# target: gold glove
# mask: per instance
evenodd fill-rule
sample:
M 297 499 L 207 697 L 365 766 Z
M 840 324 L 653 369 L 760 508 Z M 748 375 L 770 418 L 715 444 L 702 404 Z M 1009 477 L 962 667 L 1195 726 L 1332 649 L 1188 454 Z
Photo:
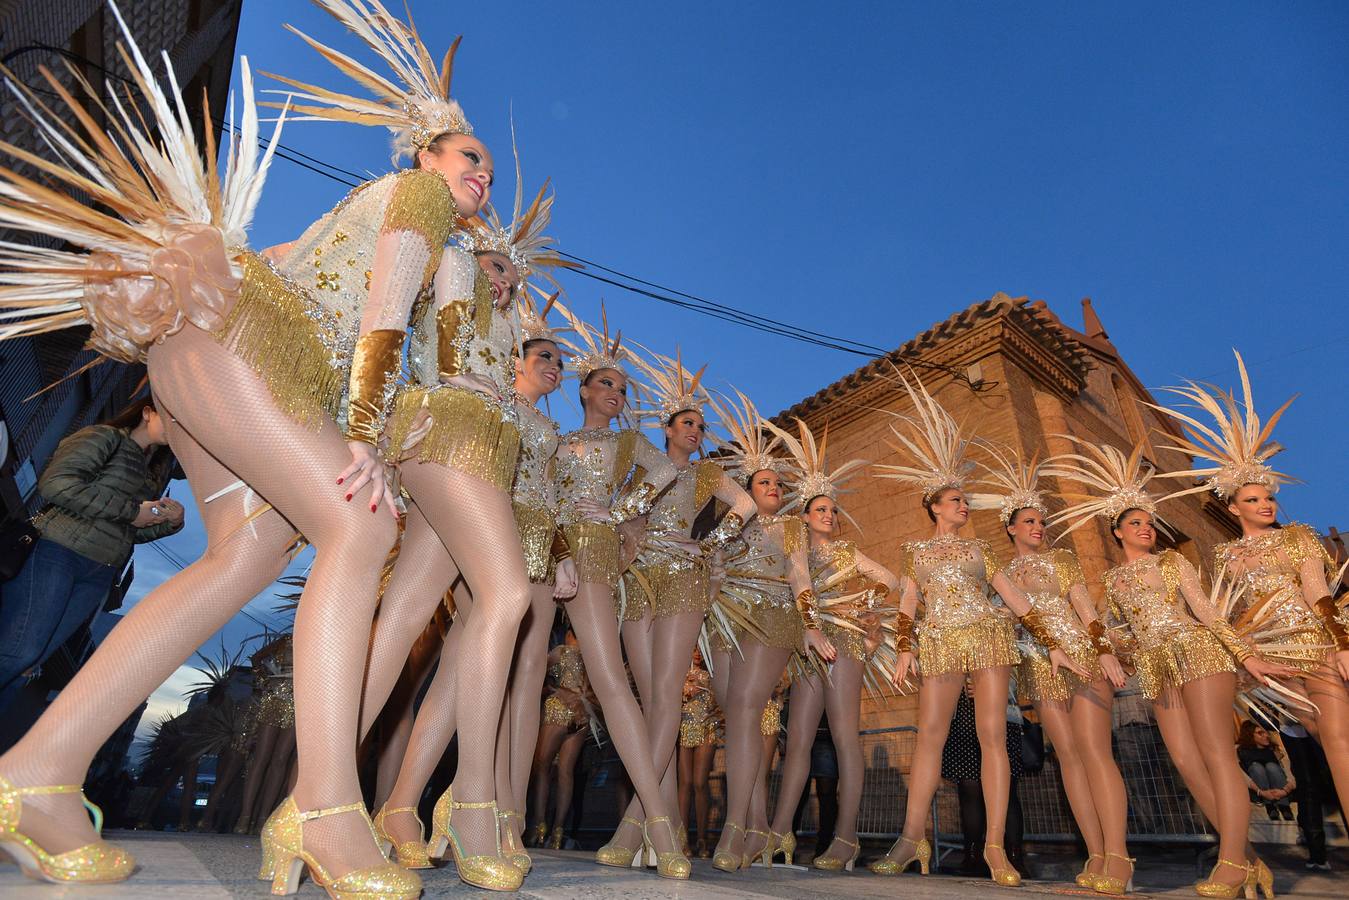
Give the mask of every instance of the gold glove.
M 1339 615 L 1339 610 L 1333 598 L 1325 594 L 1314 603 L 1314 610 L 1321 619 L 1323 625 L 1332 637 L 1336 651 L 1344 651 L 1349 650 L 1349 633 Z
M 820 621 L 814 590 L 807 588 L 796 596 L 796 606 L 802 618 L 803 624 L 806 629 L 815 630 L 820 630 Z
M 1106 636 L 1106 630 L 1101 620 L 1097 619 L 1088 624 L 1087 629 L 1089 641 L 1094 651 L 1098 656 L 1105 655 L 1113 655 L 1115 651 L 1113 646 Z
M 470 312 L 471 300 L 456 300 L 448 303 L 436 312 L 436 320 L 439 376 L 443 380 L 462 374 L 466 371 L 459 334 L 461 323 L 471 321 Z
M 699 544 L 705 552 L 722 547 L 742 531 L 744 523 L 743 519 L 735 512 L 728 512 L 717 525 Z
M 899 653 L 914 652 L 914 638 L 915 622 L 913 617 L 901 611 L 896 613 L 896 623 L 897 639 L 896 648 Z
M 1021 624 L 1031 636 L 1047 650 L 1060 649 L 1060 643 L 1047 628 L 1036 610 L 1033 609 L 1019 619 Z
M 551 549 L 551 555 L 554 561 L 557 562 L 570 558 L 571 554 L 570 547 L 560 527 L 554 532 Z
M 400 369 L 402 347 L 405 335 L 404 331 L 393 329 L 378 329 L 361 336 L 355 345 L 349 383 L 347 415 L 347 439 L 376 445 L 383 431 L 392 387 Z
M 1234 628 L 1227 620 L 1218 619 L 1210 626 L 1210 630 L 1239 663 L 1243 663 L 1247 659 L 1255 655 L 1255 650 L 1250 644 L 1239 636 Z
M 638 516 L 646 514 L 654 504 L 657 494 L 655 486 L 648 482 L 642 482 L 630 491 L 613 506 L 611 512 L 611 520 L 614 525 L 620 524 Z

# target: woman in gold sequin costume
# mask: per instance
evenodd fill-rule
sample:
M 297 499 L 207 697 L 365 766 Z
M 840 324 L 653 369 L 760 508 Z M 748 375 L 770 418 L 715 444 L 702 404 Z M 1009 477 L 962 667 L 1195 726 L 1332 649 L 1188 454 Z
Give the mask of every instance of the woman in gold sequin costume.
M 809 588 L 795 596 L 803 629 L 820 631 L 825 641 L 813 642 L 814 658 L 806 664 L 823 666 L 831 657 L 827 679 L 816 669 L 795 679 L 792 689 L 787 750 L 767 855 L 782 852 L 790 864 L 796 841 L 792 831 L 793 799 L 800 796 L 809 773 L 810 749 L 822 714 L 827 711 L 839 764 L 839 802 L 835 839 L 826 850 L 817 847 L 813 867 L 826 871 L 851 870 L 860 851 L 856 830 L 863 784 L 864 762 L 859 733 L 861 691 L 867 667 L 880 640 L 880 622 L 875 612 L 878 600 L 891 592 L 899 583 L 891 572 L 861 553 L 852 541 L 833 539 L 842 510 L 838 502 L 843 483 L 866 463 L 856 459 L 829 471 L 827 467 L 827 440 L 817 443 L 809 427 L 797 419 L 799 439 L 765 422 L 783 442 L 794 460 L 789 475 L 793 491 L 786 508 L 800 509 L 808 535 Z
M 985 467 L 984 484 L 994 489 L 1001 522 L 1013 544 L 1014 558 L 1002 572 L 1026 594 L 1047 633 L 1023 641 L 1017 680 L 1022 702 L 1031 701 L 1056 754 L 1059 771 L 1071 810 L 1088 850 L 1088 860 L 1076 883 L 1101 893 L 1118 894 L 1131 889 L 1131 865 L 1126 846 L 1127 803 L 1124 783 L 1112 752 L 1112 711 L 1114 690 L 1123 687 L 1127 679 L 1089 594 L 1080 565 L 1070 550 L 1045 548 L 1047 505 L 1037 486 L 1043 470 L 1036 457 L 1025 465 L 1008 451 L 986 445 L 996 464 Z M 1057 670 L 1049 658 L 1045 643 L 1056 643 L 1091 676 L 1085 679 L 1068 670 Z
M 903 464 L 877 466 L 880 475 L 920 488 L 923 508 L 936 529 L 933 539 L 905 543 L 901 568 L 903 584 L 897 619 L 898 658 L 893 684 L 902 688 L 910 673 L 920 672 L 918 724 L 903 833 L 885 857 L 869 867 L 878 874 L 899 875 L 915 860 L 926 875 L 931 852 L 923 833 L 939 779 L 941 755 L 954 711 L 967 679 L 973 686 L 976 724 L 983 761 L 981 775 L 986 814 L 984 857 L 994 882 L 1005 887 L 1020 885 L 1020 874 L 1009 864 L 1002 844 L 1012 775 L 1006 748 L 1006 709 L 1012 667 L 1018 662 L 1012 617 L 992 599 L 994 591 L 1032 633 L 1048 634 L 1026 595 L 1006 576 L 987 541 L 960 537 L 958 531 L 968 523 L 971 508 L 963 488 L 975 465 L 967 457 L 969 446 L 956 423 L 920 383 L 897 376 L 914 407 L 915 417 L 892 429 Z M 1051 639 L 1047 641 L 1053 670 L 1064 666 L 1085 679 L 1089 674 Z M 920 600 L 924 607 L 920 625 L 914 629 Z
M 560 520 L 577 572 L 578 590 L 567 611 L 579 641 L 590 683 L 602 707 L 606 726 L 647 815 L 645 822 L 625 817 L 611 840 L 595 854 L 597 864 L 627 867 L 649 842 L 662 876 L 685 879 L 692 869 L 682 853 L 668 804 L 662 797 L 650 736 L 625 672 L 613 597 L 623 570 L 618 526 L 648 512 L 659 494 L 679 473 L 670 459 L 635 430 L 612 431 L 610 424 L 623 413 L 628 401 L 629 379 L 621 364 L 627 353 L 617 338 L 610 340 L 606 321 L 602 332 L 572 317 L 576 340 L 569 342 L 580 387 L 583 427 L 564 436 L 557 463 Z
M 787 468 L 787 461 L 773 456 L 780 439 L 768 432 L 750 399 L 737 392 L 739 403 L 715 403 L 718 417 L 731 436 L 718 458 L 749 491 L 758 513 L 725 549 L 716 582 L 716 606 L 708 620 L 718 623 L 724 613 L 729 636 L 713 643 L 713 688 L 727 720 L 726 752 L 727 794 L 725 821 L 714 864 L 733 871 L 757 857 L 769 866 L 778 847 L 768 821 L 762 726 L 774 692 L 794 652 L 802 652 L 830 663 L 835 651 L 818 626 L 805 629 L 799 604 L 813 606 L 805 524 L 798 515 L 779 515 L 785 502 L 782 474 Z
M 292 648 L 290 635 L 285 635 L 273 641 L 253 655 L 253 673 L 256 711 L 254 715 L 252 745 L 243 787 L 240 816 L 233 831 L 239 834 L 253 834 L 284 796 L 295 750 L 295 721 L 292 676 Z
M 673 360 L 655 354 L 632 356 L 652 390 L 654 408 L 649 415 L 662 425 L 667 456 L 679 473 L 674 481 L 660 496 L 645 519 L 640 552 L 624 578 L 622 641 L 636 683 L 667 805 L 676 801 L 676 741 L 680 734 L 681 680 L 688 667 L 710 602 L 709 557 L 737 535 L 756 510 L 753 500 L 715 460 L 695 459 L 708 428 L 702 410 L 707 398 L 700 386 L 702 371 L 689 375 L 677 354 Z M 700 513 L 714 501 L 730 508 L 710 532 L 696 541 L 692 531 Z M 625 814 L 636 821 L 645 817 L 639 796 Z M 738 828 L 744 817 L 726 820 Z M 734 828 L 723 829 L 723 841 Z
M 1231 624 L 1263 653 L 1298 670 L 1297 682 L 1316 708 L 1295 710 L 1298 718 L 1320 742 L 1328 760 L 1341 806 L 1349 803 L 1349 614 L 1334 599 L 1329 583 L 1334 566 L 1312 528 L 1298 523 L 1278 524 L 1276 492 L 1287 476 L 1272 469 L 1266 462 L 1283 447 L 1271 440 L 1273 428 L 1292 401 L 1288 401 L 1263 424 L 1257 414 L 1249 377 L 1239 352 L 1236 355 L 1243 395 L 1240 404 L 1233 394 L 1193 383 L 1173 390 L 1205 414 L 1208 422 L 1174 409 L 1165 410 L 1180 421 L 1190 435 L 1175 448 L 1196 457 L 1197 467 L 1175 475 L 1188 479 L 1200 476 L 1202 484 L 1185 492 L 1212 490 L 1241 524 L 1242 538 L 1218 545 L 1213 566 L 1246 587 L 1240 604 L 1229 612 Z
M 712 692 L 709 674 L 703 663 L 700 651 L 694 649 L 693 659 L 682 685 L 682 700 L 677 741 L 677 812 L 680 822 L 685 821 L 691 798 L 693 803 L 695 834 L 693 855 L 706 859 L 710 854 L 707 838 L 711 806 L 710 775 L 713 767 L 717 742 L 721 732 L 722 716 Z M 680 836 L 686 838 L 686 830 Z
M 525 841 L 529 845 L 561 849 L 565 840 L 564 830 L 572 798 L 574 770 L 581 750 L 593 727 L 588 699 L 589 689 L 575 633 L 569 627 L 564 640 L 549 654 L 548 677 L 536 746 L 533 751 L 530 790 L 531 813 L 534 823 Z M 554 803 L 551 830 L 547 816 L 550 793 Z M 555 758 L 557 771 L 556 790 L 551 775 Z
M 1125 560 L 1103 576 L 1110 612 L 1128 627 L 1137 645 L 1133 660 L 1141 691 L 1150 701 L 1170 756 L 1192 796 L 1219 834 L 1219 860 L 1209 877 L 1195 886 L 1201 896 L 1234 898 L 1256 882 L 1272 897 L 1272 874 L 1256 857 L 1246 837 L 1251 811 L 1236 753 L 1233 710 L 1239 665 L 1260 683 L 1294 670 L 1265 660 L 1224 621 L 1210 596 L 1202 588 L 1195 567 L 1175 550 L 1156 551 L 1158 501 L 1145 489 L 1154 472 L 1142 462 L 1142 443 L 1127 456 L 1111 446 L 1081 444 L 1081 453 L 1065 454 L 1054 461 L 1064 474 L 1101 492 L 1062 511 L 1055 520 L 1076 521 L 1070 531 L 1098 515 L 1110 522 L 1112 535 Z
M 201 155 L 178 98 L 159 91 L 148 63 L 135 53 L 136 109 L 150 112 L 158 138 L 142 135 L 143 119 L 106 109 L 107 121 L 127 139 L 116 141 L 81 110 L 87 133 L 74 138 L 87 152 L 76 177 L 54 163 L 45 174 L 87 195 L 93 185 L 87 173 L 103 172 L 89 208 L 44 189 L 41 203 L 18 201 L 30 230 L 45 208 L 53 220 L 41 229 L 97 253 L 41 251 L 42 279 L 70 282 L 61 297 L 84 296 L 82 314 L 62 313 L 64 324 L 93 323 L 96 346 L 117 359 L 145 359 L 158 407 L 171 417 L 170 441 L 198 499 L 213 496 L 242 481 L 248 487 L 200 509 L 208 531 L 208 554 L 152 591 L 120 624 L 28 735 L 0 761 L 2 807 L 17 811 L 34 786 L 78 780 L 105 739 L 182 661 L 282 570 L 298 529 L 317 551 L 296 619 L 294 672 L 300 778 L 263 838 L 265 871 L 277 892 L 293 892 L 305 866 L 333 892 L 365 891 L 369 897 L 416 897 L 420 880 L 384 860 L 369 828 L 356 773 L 357 710 L 380 567 L 395 538 L 394 508 L 377 447 L 413 301 L 427 283 L 457 215 L 476 213 L 490 183 L 490 157 L 448 94 L 449 76 L 419 62 L 399 72 L 413 80 L 379 102 L 358 101 L 388 114 L 366 116 L 407 132 L 417 168 L 367 182 L 311 227 L 275 267 L 242 247 L 267 160 L 255 147 L 256 115 L 248 97 L 242 141 L 232 150 L 224 188 L 215 184 L 214 151 Z M 32 839 L 23 852 L 37 874 L 66 881 L 113 880 L 130 875 L 130 857 L 97 841 L 73 787 L 66 785 L 25 805 L 22 821 L 0 825 L 6 847 L 17 831 Z M 360 11 L 334 0 L 329 11 L 355 17 L 383 49 L 407 41 L 407 27 L 391 17 L 367 22 Z M 32 183 L 8 173 L 9 198 L 30 196 Z M 69 125 L 52 123 L 49 132 L 72 147 Z M 248 507 L 254 492 L 271 504 L 265 511 Z M 425 99 L 414 122 L 409 97 Z M 344 101 L 330 93 L 325 107 Z

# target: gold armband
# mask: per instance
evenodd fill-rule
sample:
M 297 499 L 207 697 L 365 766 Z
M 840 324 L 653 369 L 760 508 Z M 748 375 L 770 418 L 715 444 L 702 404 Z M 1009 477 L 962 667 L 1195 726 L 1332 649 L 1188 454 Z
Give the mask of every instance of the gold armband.
M 903 612 L 897 612 L 896 617 L 896 627 L 897 637 L 896 648 L 899 653 L 914 652 L 914 635 L 915 623 L 913 617 Z
M 815 630 L 820 630 L 820 621 L 816 601 L 816 596 L 813 590 L 808 588 L 796 596 L 796 606 L 802 618 L 803 624 L 806 629 Z
M 657 494 L 655 486 L 648 482 L 642 482 L 630 491 L 611 508 L 611 523 L 616 525 L 647 513 L 654 504 Z
M 1210 630 L 1239 663 L 1243 663 L 1247 659 L 1255 655 L 1255 650 L 1250 644 L 1239 636 L 1231 624 L 1225 620 L 1216 620 L 1210 627 Z
M 465 373 L 465 363 L 461 349 L 463 345 L 460 334 L 461 324 L 472 321 L 468 311 L 472 300 L 456 300 L 448 303 L 436 312 L 438 371 L 442 380 Z
M 735 512 L 728 512 L 711 532 L 700 542 L 700 546 L 706 551 L 722 547 L 742 531 L 744 523 L 743 519 Z
M 566 540 L 561 528 L 557 528 L 554 532 L 550 554 L 553 560 L 557 562 L 570 558 L 571 554 L 570 546 Z
M 1113 646 L 1106 636 L 1106 628 L 1098 618 L 1088 624 L 1087 629 L 1089 641 L 1094 651 L 1098 656 L 1105 655 L 1113 655 L 1115 651 Z
M 1313 608 L 1322 621 L 1323 626 L 1331 635 L 1336 651 L 1349 651 L 1349 632 L 1339 614 L 1339 610 L 1333 598 L 1326 594 L 1316 601 Z
M 1060 643 L 1047 628 L 1036 610 L 1033 609 L 1019 619 L 1021 624 L 1032 637 L 1047 650 L 1052 650 L 1060 648 Z
M 384 427 L 393 386 L 400 369 L 402 347 L 405 333 L 395 329 L 378 329 L 363 335 L 357 340 L 353 354 L 348 393 L 347 418 L 347 439 L 360 441 L 374 445 L 378 443 Z

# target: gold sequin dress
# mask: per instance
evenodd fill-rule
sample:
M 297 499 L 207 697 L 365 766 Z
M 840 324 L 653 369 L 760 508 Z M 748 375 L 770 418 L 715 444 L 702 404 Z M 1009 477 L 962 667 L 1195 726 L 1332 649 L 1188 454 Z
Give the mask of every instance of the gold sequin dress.
M 728 543 L 724 558 L 725 574 L 716 603 L 731 612 L 726 618 L 731 621 L 737 641 L 743 638 L 746 633 L 770 647 L 803 651 L 803 623 L 794 598 L 811 587 L 806 526 L 800 517 L 795 515 L 773 516 L 758 515 L 747 524 L 739 536 Z M 748 627 L 740 626 L 741 621 L 747 621 Z
M 1016 649 L 1014 623 L 1007 613 L 993 602 L 992 580 L 1000 568 L 997 559 L 987 541 L 946 535 L 905 544 L 902 571 L 916 586 L 924 608 L 916 627 L 918 658 L 921 674 L 926 677 L 1018 664 L 1020 658 Z
M 875 585 L 880 584 L 886 587 L 894 583 L 894 577 L 890 572 L 861 553 L 852 541 L 834 540 L 810 548 L 808 554 L 812 586 L 821 618 L 821 631 L 833 645 L 839 655 L 865 662 L 868 658 L 865 642 L 866 635 L 875 630 L 875 619 L 886 596 Z
M 1309 604 L 1325 593 L 1325 573 L 1332 568 L 1330 557 L 1310 527 L 1294 522 L 1282 527 L 1219 545 L 1215 551 L 1215 571 L 1224 570 L 1228 576 L 1239 579 L 1248 590 L 1234 616 L 1239 616 L 1254 603 L 1274 602 L 1275 608 L 1261 611 L 1261 616 L 1282 624 L 1277 640 L 1278 648 L 1270 657 L 1308 672 L 1317 669 L 1330 659 L 1335 642 Z M 1304 579 L 1313 579 L 1312 596 L 1304 589 Z
M 397 394 L 390 426 L 390 442 L 403 456 L 440 464 L 480 479 L 508 493 L 514 479 L 521 438 L 515 405 L 512 352 L 517 342 L 513 310 L 495 308 L 490 282 L 473 255 L 457 248 L 446 249 L 430 292 L 423 297 L 414 316 L 408 359 L 412 383 Z M 440 382 L 446 378 L 469 374 L 487 377 L 497 389 L 501 401 L 476 391 Z
M 690 669 L 686 677 L 679 735 L 679 746 L 685 748 L 695 748 L 715 743 L 718 737 L 720 724 L 720 713 L 710 688 L 710 679 L 707 671 L 695 666 Z
M 292 647 L 290 637 L 282 638 L 274 654 L 254 665 L 255 714 L 254 723 L 259 726 L 270 726 L 282 729 L 293 728 L 295 719 L 292 673 Z
M 649 614 L 656 618 L 665 618 L 685 613 L 705 613 L 711 604 L 708 561 L 702 549 L 691 551 L 685 542 L 690 541 L 693 522 L 699 511 L 714 498 L 732 506 L 724 520 L 728 525 L 712 543 L 724 543 L 739 532 L 739 523 L 744 523 L 756 510 L 753 501 L 716 462 L 704 460 L 680 469 L 673 483 L 659 497 L 649 513 L 641 551 L 625 578 L 626 598 L 620 613 L 625 621 L 641 620 Z
M 559 430 L 555 422 L 527 402 L 520 399 L 517 403 L 517 418 L 520 428 L 521 441 L 512 493 L 512 504 L 530 581 L 539 584 L 551 584 L 554 579 L 554 541 L 557 534 L 557 517 L 558 501 L 555 481 L 556 455 L 560 442 Z
M 1137 644 L 1134 662 L 1141 691 L 1147 698 L 1155 700 L 1167 689 L 1221 673 L 1236 671 L 1234 659 L 1212 632 L 1191 615 L 1186 606 L 1187 597 L 1199 603 L 1203 595 L 1193 566 L 1176 551 L 1166 550 L 1158 554 L 1150 554 L 1106 571 L 1104 581 L 1111 614 L 1128 627 Z
M 563 644 L 556 648 L 548 672 L 547 697 L 544 704 L 542 718 L 543 724 L 565 727 L 572 731 L 578 730 L 585 725 L 587 718 L 584 701 L 587 685 L 583 661 L 579 648 Z
M 764 709 L 761 718 L 761 734 L 766 737 L 778 735 L 782 729 L 781 713 L 784 706 L 784 690 L 781 682 L 771 696 Z
M 364 319 L 367 330 L 390 338 L 381 365 L 361 368 L 355 376 L 371 380 L 371 433 L 377 434 L 388 414 L 399 364 L 398 354 L 418 296 L 432 280 L 458 214 L 444 178 L 429 171 L 406 170 L 362 184 L 297 238 L 282 263 L 275 266 L 250 251 L 242 256 L 244 280 L 238 302 L 214 337 L 248 364 L 267 385 L 279 408 L 296 420 L 316 429 L 324 418 L 334 419 L 345 431 L 349 426 L 349 389 L 353 387 L 353 362 Z M 377 248 L 388 264 L 375 273 Z
M 673 463 L 641 434 L 633 430 L 616 431 L 606 428 L 576 430 L 564 436 L 556 460 L 556 482 L 560 500 L 559 519 L 581 583 L 605 584 L 612 589 L 619 584 L 621 558 L 617 524 L 648 511 L 656 496 L 678 474 Z M 576 504 L 581 500 L 589 500 L 610 508 L 615 515 L 610 522 L 592 522 L 581 514 Z
M 1032 640 L 1022 640 L 1019 645 L 1022 656 L 1017 679 L 1018 688 L 1024 702 L 1054 701 L 1067 702 L 1077 690 L 1101 677 L 1099 660 L 1086 631 L 1070 602 L 1070 591 L 1075 586 L 1085 587 L 1085 579 L 1077 559 L 1069 550 L 1056 549 L 1045 552 L 1015 557 L 1002 571 L 1024 593 L 1044 625 L 1067 655 L 1092 674 L 1088 681 L 1064 668 L 1053 674 L 1046 649 Z

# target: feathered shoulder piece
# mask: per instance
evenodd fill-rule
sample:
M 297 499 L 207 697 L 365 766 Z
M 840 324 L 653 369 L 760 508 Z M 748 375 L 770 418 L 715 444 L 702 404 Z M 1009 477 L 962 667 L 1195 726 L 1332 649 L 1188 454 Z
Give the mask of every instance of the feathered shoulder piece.
M 992 488 L 991 495 L 976 495 L 970 499 L 971 505 L 998 509 L 1000 520 L 1005 527 L 1017 510 L 1028 508 L 1034 509 L 1047 518 L 1049 514 L 1047 505 L 1039 487 L 1039 481 L 1045 467 L 1036 452 L 1027 463 L 1011 450 L 986 441 L 979 442 L 992 459 L 993 465 L 977 462 L 984 475 L 978 480 L 980 485 Z
M 780 437 L 774 434 L 749 398 L 737 389 L 731 388 L 735 399 L 724 396 L 709 395 L 708 404 L 730 437 L 729 442 L 715 438 L 721 452 L 715 459 L 727 467 L 732 477 L 741 480 L 750 478 L 756 473 L 767 469 L 782 475 L 787 469 L 787 461 L 775 455 L 782 442 Z
M 1187 400 L 1189 404 L 1211 417 L 1211 426 L 1191 415 L 1175 409 L 1148 404 L 1181 422 L 1188 436 L 1167 447 L 1194 457 L 1196 465 L 1188 470 L 1166 473 L 1159 477 L 1198 477 L 1204 483 L 1179 493 L 1186 494 L 1212 489 L 1223 501 L 1229 499 L 1245 484 L 1260 484 L 1275 492 L 1281 483 L 1292 480 L 1286 475 L 1271 468 L 1266 462 L 1284 448 L 1271 440 L 1273 428 L 1295 398 L 1291 398 L 1272 414 L 1263 425 L 1255 409 L 1250 380 L 1240 352 L 1235 352 L 1243 395 L 1240 404 L 1232 392 L 1194 382 L 1166 390 Z
M 167 52 L 162 57 L 168 84 L 161 87 L 114 2 L 108 4 L 124 39 L 118 49 L 132 77 L 124 97 L 113 94 L 109 103 L 73 66 L 66 64 L 74 92 L 45 67 L 40 70 L 55 101 L 48 102 L 0 67 L 6 86 L 50 152 L 48 158 L 0 141 L 0 152 L 38 171 L 33 178 L 0 166 L 0 226 L 48 244 L 55 238 L 79 249 L 72 251 L 0 241 L 0 339 L 83 325 L 92 325 L 91 347 L 109 358 L 130 362 L 141 360 L 147 347 L 191 323 L 207 331 L 222 327 L 237 298 L 243 275 L 237 258 L 258 202 L 281 127 L 279 120 L 264 154 L 259 148 L 258 121 L 248 61 L 242 58 L 243 116 L 231 133 L 223 182 L 217 170 L 213 123 L 207 114 L 205 147 L 199 146 Z
M 285 25 L 339 70 L 370 92 L 368 97 L 346 94 L 269 73 L 265 74 L 297 90 L 283 93 L 302 101 L 291 105 L 301 120 L 332 120 L 387 127 L 393 134 L 393 162 L 427 148 L 435 138 L 445 133 L 470 134 L 474 132 L 458 102 L 450 96 L 454 58 L 461 39 L 456 36 L 438 68 L 410 20 L 406 24 L 389 13 L 380 0 L 313 0 L 370 48 L 387 68 L 391 77 L 385 77 L 349 56 L 314 39 L 290 25 Z
M 914 405 L 914 415 L 910 417 L 893 414 L 896 420 L 890 426 L 893 435 L 900 443 L 889 443 L 906 461 L 904 465 L 879 464 L 874 467 L 880 476 L 920 487 L 924 503 L 949 488 L 963 489 L 974 469 L 974 463 L 966 458 L 970 443 L 962 434 L 959 426 L 946 410 L 929 394 L 919 379 L 915 375 L 912 382 L 896 369 L 894 376 L 905 389 Z
M 828 431 L 826 427 L 818 442 L 808 425 L 797 417 L 798 436 L 794 436 L 767 419 L 763 419 L 763 426 L 779 439 L 792 459 L 788 476 L 793 483 L 780 512 L 784 513 L 794 509 L 804 510 L 806 504 L 816 497 L 827 496 L 837 504 L 841 495 L 848 492 L 842 486 L 869 464 L 866 460 L 855 459 L 829 470 L 827 457 Z M 840 506 L 840 512 L 857 528 L 857 522 Z
M 643 352 L 629 354 L 629 360 L 641 372 L 650 395 L 652 406 L 640 414 L 644 419 L 657 420 L 663 426 L 679 413 L 688 410 L 701 412 L 707 398 L 707 393 L 701 384 L 706 365 L 691 373 L 683 366 L 681 354 L 677 348 L 674 359 L 664 356 L 639 345 L 634 345 Z
M 1065 500 L 1076 501 L 1052 517 L 1051 524 L 1072 523 L 1062 534 L 1067 534 L 1083 525 L 1093 516 L 1100 516 L 1112 523 L 1122 512 L 1137 508 L 1149 513 L 1161 528 L 1168 528 L 1166 522 L 1157 513 L 1158 504 L 1174 495 L 1157 498 L 1147 490 L 1146 485 L 1156 474 L 1152 466 L 1143 460 L 1144 443 L 1138 442 L 1127 455 L 1111 445 L 1089 443 L 1068 435 L 1055 435 L 1074 442 L 1083 452 L 1056 455 L 1048 460 L 1041 473 L 1080 482 L 1091 489 L 1091 493 L 1061 493 Z

